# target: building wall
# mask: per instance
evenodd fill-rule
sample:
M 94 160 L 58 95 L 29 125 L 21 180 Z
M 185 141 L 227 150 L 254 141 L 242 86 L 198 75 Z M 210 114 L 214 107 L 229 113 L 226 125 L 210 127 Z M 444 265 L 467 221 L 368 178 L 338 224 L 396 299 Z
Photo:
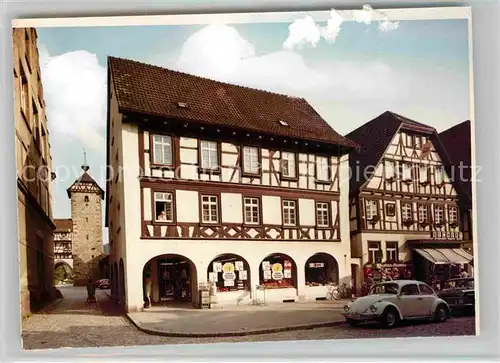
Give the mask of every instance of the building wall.
M 53 242 L 52 231 L 55 227 L 52 222 L 51 199 L 51 178 L 52 160 L 50 154 L 49 134 L 45 114 L 45 106 L 39 66 L 36 36 L 36 30 L 29 28 L 13 29 L 14 106 L 15 128 L 16 164 L 18 180 L 18 217 L 21 301 L 21 312 L 23 316 L 30 312 L 30 300 L 33 309 L 38 307 L 55 295 L 52 288 L 53 248 Z M 45 272 L 42 280 L 35 271 L 40 271 L 42 267 Z
M 79 286 L 86 285 L 88 278 L 97 279 L 99 276 L 99 258 L 103 255 L 102 234 L 102 204 L 101 196 L 96 193 L 73 192 L 71 195 L 71 209 L 73 225 L 73 237 L 72 244 L 74 285 Z M 86 197 L 88 197 L 88 202 L 86 202 Z

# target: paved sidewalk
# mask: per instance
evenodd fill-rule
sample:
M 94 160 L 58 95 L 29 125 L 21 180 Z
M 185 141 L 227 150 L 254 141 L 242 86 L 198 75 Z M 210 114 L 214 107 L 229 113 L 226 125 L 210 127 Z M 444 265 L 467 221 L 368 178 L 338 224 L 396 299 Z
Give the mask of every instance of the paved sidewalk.
M 216 337 L 249 335 L 280 332 L 284 331 L 308 329 L 336 325 L 345 321 L 341 314 L 346 301 L 327 301 L 292 303 L 280 303 L 263 306 L 245 306 L 220 309 L 202 309 L 167 307 L 153 307 L 142 312 L 130 313 L 126 315 L 137 328 L 149 334 L 177 337 Z

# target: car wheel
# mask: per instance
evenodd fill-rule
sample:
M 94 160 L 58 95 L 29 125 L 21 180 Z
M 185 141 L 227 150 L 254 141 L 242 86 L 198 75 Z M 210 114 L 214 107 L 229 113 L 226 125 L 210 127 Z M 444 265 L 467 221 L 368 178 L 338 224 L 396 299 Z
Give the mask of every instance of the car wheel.
M 396 326 L 399 320 L 399 315 L 396 309 L 395 309 L 391 307 L 387 307 L 381 317 L 381 323 L 384 328 L 392 328 Z
M 438 305 L 435 311 L 434 318 L 435 321 L 438 322 L 444 322 L 448 319 L 449 315 L 449 312 L 445 305 L 441 304 L 439 305 Z
M 336 290 L 332 293 L 332 297 L 336 300 L 339 300 L 340 298 L 340 293 Z
M 348 324 L 352 327 L 357 327 L 359 325 L 359 321 L 357 321 L 352 319 L 348 319 L 346 320 Z

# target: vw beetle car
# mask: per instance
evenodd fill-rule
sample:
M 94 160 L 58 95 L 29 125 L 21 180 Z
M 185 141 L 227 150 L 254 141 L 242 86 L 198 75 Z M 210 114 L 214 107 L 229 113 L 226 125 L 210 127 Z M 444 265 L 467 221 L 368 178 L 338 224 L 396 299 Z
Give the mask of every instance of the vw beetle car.
M 380 322 L 384 327 L 389 328 L 396 326 L 399 321 L 406 320 L 410 320 L 425 319 L 443 322 L 448 319 L 450 311 L 448 304 L 442 299 L 437 296 L 433 289 L 423 282 L 412 280 L 397 280 L 377 284 L 373 286 L 367 296 L 361 297 L 344 306 L 344 313 L 342 313 L 348 323 L 353 326 L 357 325 L 362 322 Z
M 475 301 L 474 278 L 470 277 L 466 278 L 457 278 L 449 280 L 445 283 L 445 288 L 438 293 L 439 297 L 446 301 L 452 310 L 467 310 L 472 313 L 475 311 Z

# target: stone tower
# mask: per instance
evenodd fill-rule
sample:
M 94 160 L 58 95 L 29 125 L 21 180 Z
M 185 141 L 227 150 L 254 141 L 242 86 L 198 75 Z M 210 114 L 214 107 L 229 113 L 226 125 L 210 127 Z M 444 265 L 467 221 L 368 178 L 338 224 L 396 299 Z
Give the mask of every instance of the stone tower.
M 103 254 L 102 219 L 102 201 L 104 198 L 104 192 L 88 172 L 90 168 L 87 164 L 85 160 L 82 166 L 83 174 L 66 190 L 71 201 L 71 210 L 73 226 L 73 236 L 72 245 L 74 286 L 81 286 L 87 283 L 88 278 L 96 279 L 99 271 L 99 260 Z

